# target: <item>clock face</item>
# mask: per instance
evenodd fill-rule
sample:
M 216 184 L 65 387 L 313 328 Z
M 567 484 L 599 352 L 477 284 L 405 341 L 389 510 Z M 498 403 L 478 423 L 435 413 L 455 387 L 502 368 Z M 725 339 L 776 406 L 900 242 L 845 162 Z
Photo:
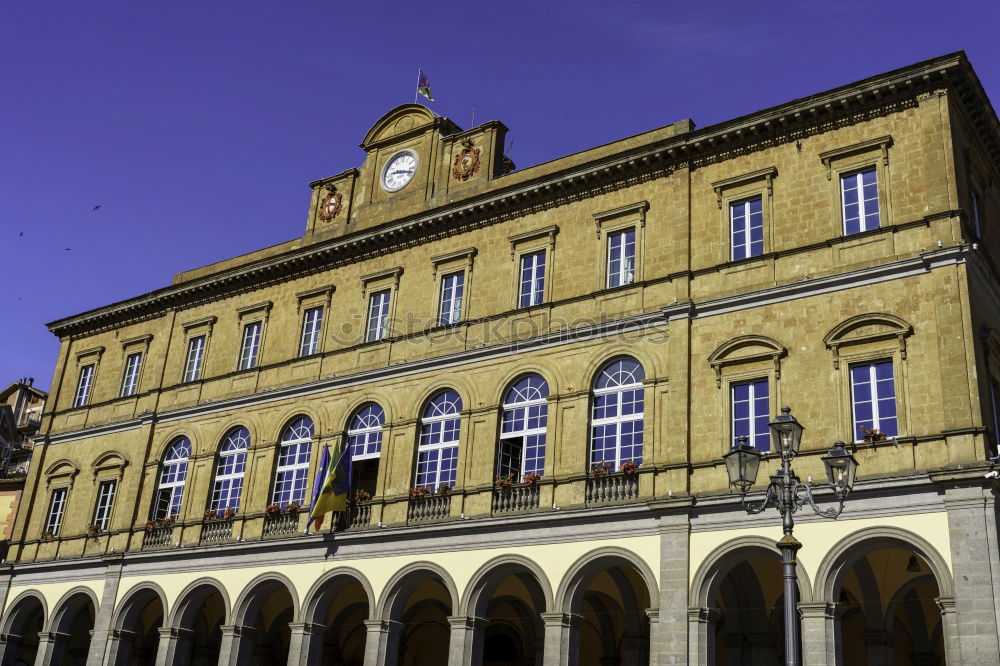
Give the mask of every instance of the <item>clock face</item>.
M 391 158 L 383 169 L 382 178 L 382 186 L 388 192 L 394 192 L 402 189 L 413 179 L 417 166 L 417 156 L 412 151 L 406 150 L 398 153 Z

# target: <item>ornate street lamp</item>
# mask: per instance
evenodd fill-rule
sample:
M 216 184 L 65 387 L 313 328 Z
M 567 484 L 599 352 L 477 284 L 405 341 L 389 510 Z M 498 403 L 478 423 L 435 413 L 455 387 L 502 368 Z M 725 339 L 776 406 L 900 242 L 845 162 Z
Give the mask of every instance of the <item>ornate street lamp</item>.
M 796 615 L 797 588 L 796 553 L 802 545 L 793 535 L 793 514 L 807 503 L 818 516 L 835 519 L 842 512 L 845 499 L 853 489 L 858 466 L 856 459 L 846 450 L 844 442 L 838 441 L 822 460 L 828 481 L 838 502 L 836 507 L 823 510 L 815 504 L 810 483 L 801 482 L 791 469 L 791 461 L 798 453 L 804 428 L 791 414 L 790 408 L 783 407 L 779 416 L 769 423 L 775 448 L 781 456 L 781 470 L 771 477 L 764 499 L 756 503 L 747 501 L 746 494 L 756 480 L 762 453 L 748 444 L 746 437 L 740 437 L 730 451 L 723 456 L 731 485 L 739 490 L 743 507 L 748 514 L 759 514 L 773 503 L 782 515 L 784 537 L 776 543 L 782 555 L 784 590 L 785 662 L 787 666 L 800 666 L 799 643 L 799 626 Z

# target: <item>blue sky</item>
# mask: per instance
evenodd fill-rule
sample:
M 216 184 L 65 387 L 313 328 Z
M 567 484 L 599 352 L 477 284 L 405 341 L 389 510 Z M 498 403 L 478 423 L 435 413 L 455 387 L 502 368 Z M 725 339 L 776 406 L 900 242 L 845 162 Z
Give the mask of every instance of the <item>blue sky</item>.
M 475 106 L 477 121 L 499 119 L 511 129 L 512 158 L 521 168 L 685 118 L 705 126 L 961 48 L 966 50 L 993 101 L 1000 99 L 1000 2 L 973 0 L 944 4 L 926 1 L 745 3 L 727 2 L 413 2 L 345 3 L 330 0 L 79 2 L 5 2 L 0 14 L 0 232 L 6 278 L 0 293 L 0 385 L 26 375 L 49 387 L 59 345 L 44 323 L 162 287 L 177 272 L 298 237 L 305 228 L 309 181 L 361 164 L 360 141 L 373 122 L 392 106 L 412 101 L 418 66 L 428 74 L 436 100 L 433 109 L 467 128 Z

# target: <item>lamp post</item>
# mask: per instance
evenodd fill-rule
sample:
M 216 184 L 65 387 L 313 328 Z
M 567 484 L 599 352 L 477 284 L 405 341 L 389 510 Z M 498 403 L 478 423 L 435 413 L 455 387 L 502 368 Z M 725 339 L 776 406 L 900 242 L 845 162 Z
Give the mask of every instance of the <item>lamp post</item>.
M 774 449 L 781 454 L 781 470 L 771 477 L 763 500 L 755 503 L 746 501 L 746 493 L 755 483 L 762 453 L 748 444 L 746 436 L 740 436 L 731 450 L 723 456 L 731 485 L 740 491 L 742 508 L 749 514 L 759 514 L 773 503 L 781 514 L 784 535 L 776 544 L 782 556 L 783 572 L 785 640 L 785 665 L 800 666 L 799 643 L 799 626 L 796 615 L 797 584 L 796 553 L 802 545 L 793 535 L 793 514 L 807 504 L 821 517 L 836 518 L 842 512 L 845 499 L 853 488 L 858 465 L 856 460 L 845 448 L 844 442 L 838 441 L 822 459 L 828 480 L 838 502 L 836 507 L 824 510 L 819 508 L 814 501 L 810 484 L 801 482 L 791 468 L 791 461 L 798 453 L 804 429 L 792 415 L 789 407 L 783 407 L 779 416 L 769 423 Z

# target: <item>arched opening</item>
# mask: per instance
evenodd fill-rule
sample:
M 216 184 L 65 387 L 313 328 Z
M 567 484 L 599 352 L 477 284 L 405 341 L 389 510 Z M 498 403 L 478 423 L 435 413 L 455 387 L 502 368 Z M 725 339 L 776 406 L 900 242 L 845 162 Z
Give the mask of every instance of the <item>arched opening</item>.
M 321 650 L 309 650 L 309 658 L 318 653 L 322 655 L 319 663 L 343 666 L 363 666 L 366 641 L 366 627 L 364 623 L 370 616 L 369 592 L 358 579 L 348 574 L 337 574 L 322 583 L 312 602 L 306 605 L 308 621 L 325 626 L 321 636 L 312 639 L 321 641 Z
M 652 607 L 651 591 L 656 589 L 650 572 L 640 570 L 633 562 L 620 556 L 604 556 L 588 562 L 573 575 L 575 580 L 568 589 L 568 610 L 579 618 L 574 640 L 579 666 L 641 666 L 649 663 L 649 620 L 646 611 Z
M 174 626 L 179 629 L 176 636 L 171 638 L 172 644 L 166 651 L 168 664 L 199 666 L 215 666 L 218 661 L 222 637 L 221 628 L 227 618 L 227 604 L 220 590 L 212 584 L 205 583 L 197 586 L 185 595 L 178 603 Z M 163 652 L 165 646 L 160 647 Z
M 110 656 L 109 663 L 119 666 L 137 666 L 154 665 L 156 661 L 160 636 L 159 631 L 164 623 L 164 609 L 162 599 L 156 591 L 148 588 L 137 591 L 130 595 L 120 610 L 116 625 L 119 630 L 119 637 L 116 641 L 114 651 Z
M 250 640 L 248 646 L 245 641 L 240 643 L 238 662 L 264 666 L 283 666 L 288 663 L 290 640 L 290 625 L 295 613 L 295 605 L 288 587 L 279 580 L 266 580 L 257 584 L 249 593 L 242 613 L 237 619 L 237 623 L 249 631 Z
M 450 627 L 447 619 L 452 613 L 451 599 L 448 591 L 441 581 L 430 578 L 418 584 L 403 605 L 401 620 L 405 626 L 401 636 L 398 666 L 422 666 L 426 664 L 444 664 L 448 663 Z
M 29 595 L 16 602 L 9 612 L 4 625 L 7 645 L 3 666 L 19 664 L 34 664 L 38 649 L 39 638 L 45 619 L 45 609 L 40 599 L 34 595 Z
M 489 585 L 481 617 L 487 620 L 483 641 L 483 666 L 531 666 L 538 662 L 541 656 L 544 632 L 540 614 L 546 610 L 544 594 L 538 581 L 531 572 L 523 570 L 510 572 L 498 571 Z
M 881 666 L 885 664 L 915 664 L 930 666 L 943 665 L 945 661 L 944 629 L 940 610 L 936 603 L 941 591 L 929 562 L 919 553 L 900 543 L 873 548 L 857 547 L 850 553 L 845 566 L 836 574 L 833 591 L 839 605 L 841 663 L 862 666 Z
M 714 664 L 721 666 L 751 666 L 784 663 L 784 598 L 781 565 L 776 553 L 754 548 L 746 548 L 739 559 L 731 564 L 721 577 L 710 598 L 710 607 L 718 610 L 713 636 L 715 657 Z
M 75 666 L 86 663 L 96 614 L 96 607 L 92 597 L 85 593 L 81 592 L 72 595 L 64 601 L 56 611 L 51 627 L 51 640 L 50 655 L 46 663 L 64 666 Z

